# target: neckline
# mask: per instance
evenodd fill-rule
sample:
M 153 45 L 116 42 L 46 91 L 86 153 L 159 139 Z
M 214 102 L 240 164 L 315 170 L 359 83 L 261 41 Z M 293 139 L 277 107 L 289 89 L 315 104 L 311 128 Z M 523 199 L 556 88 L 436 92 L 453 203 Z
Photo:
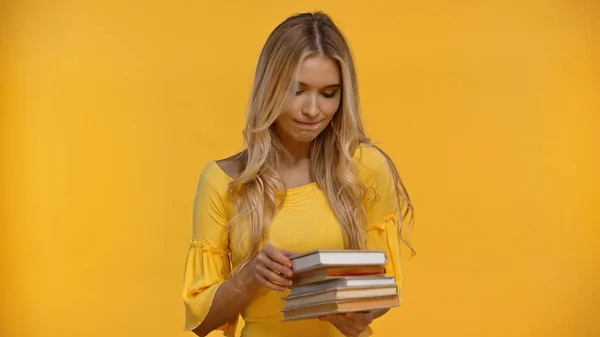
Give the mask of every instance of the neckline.
M 318 187 L 318 185 L 316 181 L 310 183 L 292 188 L 286 188 L 286 194 L 290 195 L 291 194 L 297 194 L 302 192 L 306 190 L 311 190 L 317 187 Z M 226 178 L 229 182 L 233 181 L 233 179 L 235 179 L 230 176 L 217 164 L 216 160 L 212 160 L 211 163 L 218 169 L 222 176 Z

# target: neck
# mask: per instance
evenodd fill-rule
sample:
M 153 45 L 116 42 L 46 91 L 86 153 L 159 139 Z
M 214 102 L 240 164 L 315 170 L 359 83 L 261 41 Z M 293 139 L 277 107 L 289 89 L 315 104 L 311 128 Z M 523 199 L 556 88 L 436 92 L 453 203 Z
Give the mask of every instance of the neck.
M 306 142 L 299 142 L 288 140 L 281 139 L 282 143 L 284 147 L 288 153 L 288 157 L 284 159 L 282 164 L 287 167 L 294 167 L 308 162 L 310 158 L 310 154 L 311 150 L 312 142 L 304 143 Z
M 309 161 L 311 148 L 312 143 L 296 143 L 292 144 L 283 144 L 288 153 L 288 158 L 284 159 L 284 165 L 289 167 L 293 167 L 305 162 Z

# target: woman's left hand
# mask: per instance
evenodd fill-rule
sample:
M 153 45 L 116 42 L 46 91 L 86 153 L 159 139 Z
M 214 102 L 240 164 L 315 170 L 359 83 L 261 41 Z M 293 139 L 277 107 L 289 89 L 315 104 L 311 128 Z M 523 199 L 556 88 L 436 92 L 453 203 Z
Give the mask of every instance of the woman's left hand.
M 318 319 L 328 321 L 332 324 L 341 332 L 346 336 L 351 337 L 358 337 L 361 333 L 365 331 L 369 325 L 373 320 L 373 316 L 371 312 L 352 312 L 348 313 L 343 313 L 330 315 L 320 316 Z

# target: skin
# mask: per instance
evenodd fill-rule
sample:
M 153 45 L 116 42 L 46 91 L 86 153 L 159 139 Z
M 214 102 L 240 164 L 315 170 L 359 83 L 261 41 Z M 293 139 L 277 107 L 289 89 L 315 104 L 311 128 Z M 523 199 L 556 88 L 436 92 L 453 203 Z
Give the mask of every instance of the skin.
M 304 60 L 299 64 L 298 81 L 298 91 L 289 100 L 286 105 L 286 111 L 275 121 L 275 131 L 291 156 L 280 164 L 280 174 L 287 188 L 299 187 L 313 182 L 310 172 L 310 148 L 316 138 L 332 120 L 340 105 L 341 91 L 341 80 L 339 68 L 335 61 L 323 55 L 315 55 Z M 224 282 L 216 292 L 212 307 L 204 321 L 194 332 L 199 336 L 204 336 L 226 322 L 236 317 L 241 310 L 247 306 L 261 286 L 277 291 L 283 291 L 292 285 L 291 278 L 292 274 L 290 257 L 295 253 L 278 249 L 268 243 L 251 262 L 238 274 Z M 322 316 L 318 319 L 329 322 L 346 336 L 357 336 L 364 331 L 374 319 L 384 314 L 388 310 L 377 310 L 376 311 L 349 313 Z M 239 164 L 236 160 L 236 155 L 216 162 L 231 177 L 239 176 Z
M 299 64 L 298 79 L 298 90 L 287 106 L 286 112 L 275 121 L 276 132 L 291 156 L 291 160 L 282 164 L 281 174 L 287 187 L 291 188 L 304 185 L 312 182 L 309 167 L 309 156 L 312 143 L 331 121 L 339 107 L 341 98 L 341 79 L 339 67 L 335 61 L 323 55 L 317 55 L 304 60 Z M 341 332 L 347 336 L 357 336 L 364 331 L 373 320 L 387 312 L 387 310 L 377 310 L 373 311 L 330 315 L 320 317 L 320 319 L 330 322 Z
M 310 149 L 313 142 L 320 133 L 326 128 L 339 108 L 341 93 L 341 83 L 339 69 L 335 62 L 325 56 L 319 55 L 304 59 L 299 65 L 297 82 L 298 88 L 294 96 L 290 98 L 286 105 L 286 111 L 275 121 L 275 129 L 278 136 L 290 155 L 288 159 L 280 163 L 280 174 L 287 188 L 292 188 L 308 184 L 313 181 L 310 175 Z

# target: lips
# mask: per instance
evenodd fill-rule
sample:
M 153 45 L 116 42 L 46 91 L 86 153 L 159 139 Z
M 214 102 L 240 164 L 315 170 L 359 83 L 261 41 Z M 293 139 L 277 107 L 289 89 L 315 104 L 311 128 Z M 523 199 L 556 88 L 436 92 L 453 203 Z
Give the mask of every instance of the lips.
M 295 121 L 297 125 L 301 128 L 308 129 L 313 129 L 318 128 L 321 122 L 309 122 Z
M 319 124 L 319 122 L 307 122 L 295 121 L 298 123 L 302 125 L 312 126 L 313 125 Z

